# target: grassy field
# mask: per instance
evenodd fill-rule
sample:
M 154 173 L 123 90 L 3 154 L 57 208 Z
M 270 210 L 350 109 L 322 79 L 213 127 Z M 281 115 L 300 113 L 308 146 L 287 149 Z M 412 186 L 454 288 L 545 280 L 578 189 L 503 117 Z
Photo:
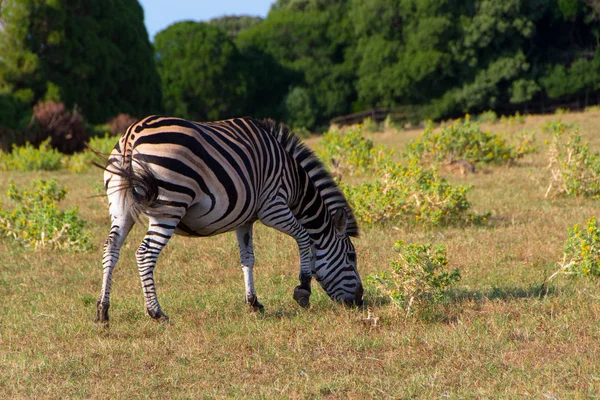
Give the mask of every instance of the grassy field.
M 265 307 L 265 314 L 251 314 L 243 302 L 244 285 L 234 233 L 205 239 L 174 237 L 161 256 L 155 273 L 161 305 L 172 321 L 165 327 L 146 317 L 134 254 L 145 230 L 137 225 L 123 249 L 113 279 L 110 329 L 95 327 L 95 303 L 101 287 L 101 248 L 109 229 L 107 206 L 94 188 L 103 175 L 97 169 L 84 173 L 0 173 L 0 200 L 6 202 L 5 192 L 11 179 L 23 185 L 38 177 L 54 177 L 69 190 L 64 206 L 78 205 L 81 216 L 87 220 L 96 250 L 89 253 L 31 251 L 0 241 L 0 398 L 385 398 L 518 398 L 563 399 L 600 397 L 600 293 L 597 281 L 556 276 L 546 292 L 541 283 L 558 268 L 569 226 L 600 215 L 598 201 L 585 199 L 543 198 L 549 181 L 542 124 L 558 116 L 533 116 L 523 124 L 483 125 L 487 129 L 512 135 L 524 129 L 537 132 L 538 150 L 510 167 L 483 167 L 476 175 L 447 175 L 453 183 L 473 183 L 469 197 L 475 212 L 492 212 L 491 222 L 484 227 L 421 229 L 396 226 L 363 228 L 361 237 L 355 240 L 361 277 L 386 269 L 394 257 L 393 243 L 400 239 L 410 242 L 447 244 L 450 268 L 460 268 L 463 276 L 441 312 L 430 318 L 406 318 L 401 310 L 370 295 L 365 298 L 379 322 L 376 327 L 366 323 L 367 309 L 346 308 L 332 303 L 314 282 L 311 309 L 300 309 L 291 297 L 298 275 L 298 249 L 292 239 L 259 225 L 254 238 L 256 258 L 255 278 L 258 296 Z M 562 121 L 577 123 L 593 149 L 600 149 L 600 112 L 561 114 Z M 401 149 L 422 131 L 412 130 L 373 134 L 374 141 Z

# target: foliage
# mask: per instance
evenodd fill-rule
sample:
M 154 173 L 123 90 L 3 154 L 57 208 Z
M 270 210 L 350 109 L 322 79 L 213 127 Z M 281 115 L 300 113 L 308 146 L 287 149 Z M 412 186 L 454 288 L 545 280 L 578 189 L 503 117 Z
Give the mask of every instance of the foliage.
M 551 173 L 550 183 L 546 192 L 546 196 L 553 192 L 570 196 L 582 196 L 596 198 L 600 198 L 600 152 L 590 152 L 589 142 L 584 142 L 579 132 L 579 128 L 575 127 L 569 134 L 566 142 L 562 139 L 568 128 L 558 120 L 550 126 L 553 131 L 547 154 L 549 161 L 549 169 Z
M 72 113 L 66 110 L 64 104 L 51 101 L 45 101 L 35 105 L 33 109 L 33 114 L 36 126 L 31 129 L 35 132 L 31 141 L 33 145 L 37 145 L 48 139 L 50 140 L 50 145 L 54 148 L 65 154 L 70 154 L 84 149 L 88 136 L 82 116 L 75 108 Z
M 0 169 L 4 171 L 28 171 L 51 170 L 56 170 L 62 167 L 61 163 L 63 156 L 58 150 L 54 149 L 50 146 L 50 137 L 36 148 L 29 143 L 26 143 L 25 146 L 19 146 L 13 145 L 11 153 L 0 153 Z
M 173 24 L 155 36 L 156 64 L 161 78 L 166 112 L 170 114 L 197 121 L 214 120 L 236 115 L 240 113 L 240 107 L 246 93 L 242 72 L 238 68 L 242 61 L 239 51 L 227 34 L 218 27 L 205 23 L 185 21 Z
M 403 241 L 398 241 L 395 245 L 395 250 L 398 254 L 398 259 L 392 261 L 390 270 L 369 276 L 367 281 L 373 284 L 391 300 L 393 304 L 405 310 L 407 315 L 411 315 L 417 310 L 430 306 L 441 301 L 449 287 L 460 280 L 461 276 L 458 268 L 451 272 L 443 271 L 448 263 L 446 255 L 446 247 L 442 245 L 433 246 L 429 244 L 408 244 Z
M 288 93 L 285 99 L 286 121 L 294 128 L 304 128 L 313 127 L 315 123 L 315 114 L 309 93 L 305 88 L 299 87 L 293 87 Z
M 507 116 L 503 115 L 500 119 L 500 123 L 511 125 L 511 126 L 519 124 L 524 124 L 526 120 L 525 116 L 521 114 L 517 111 L 514 115 L 509 115 Z
M 99 123 L 120 112 L 141 115 L 162 110 L 162 102 L 159 77 L 154 64 L 153 52 L 144 23 L 143 10 L 137 0 L 108 0 L 100 2 L 92 2 L 81 0 L 31 0 L 3 2 L 0 13 L 3 28 L 0 37 L 0 93 L 10 93 L 29 106 L 42 100 L 62 102 L 70 108 L 77 104 L 90 122 Z
M 63 249 L 86 251 L 92 249 L 91 239 L 89 233 L 84 233 L 85 221 L 79 218 L 77 208 L 73 208 L 66 211 L 60 211 L 57 203 L 65 198 L 66 190 L 58 185 L 55 180 L 37 180 L 32 183 L 29 190 L 20 191 L 11 180 L 8 195 L 9 199 L 16 203 L 16 207 L 10 211 L 0 207 L 0 234 L 11 239 L 24 246 L 31 246 L 36 248 Z
M 457 159 L 465 159 L 472 163 L 500 164 L 512 162 L 535 150 L 531 137 L 527 138 L 516 147 L 509 146 L 501 135 L 481 130 L 479 124 L 472 122 L 468 114 L 465 119 L 457 121 L 436 131 L 433 124 L 429 123 L 421 136 L 406 146 L 406 151 L 409 158 L 417 159 L 427 163 L 440 163 L 453 157 Z
M 596 277 L 600 276 L 600 229 L 596 217 L 592 216 L 587 222 L 584 228 L 577 224 L 570 228 L 568 232 L 568 237 L 565 243 L 564 258 L 562 266 L 562 270 L 569 274 L 584 276 L 592 276 Z
M 257 25 L 263 21 L 263 18 L 257 16 L 241 15 L 230 15 L 211 19 L 209 23 L 220 28 L 221 29 L 226 32 L 230 39 L 235 39 L 239 34 L 239 33 L 256 25 Z
M 496 112 L 492 110 L 489 110 L 482 113 L 477 116 L 476 121 L 480 123 L 489 123 L 494 124 L 498 121 L 498 117 Z
M 348 175 L 362 175 L 366 173 L 372 172 L 381 164 L 386 162 L 392 157 L 393 151 L 380 146 L 374 146 L 373 141 L 363 136 L 364 125 L 355 125 L 343 131 L 335 130 L 331 130 L 323 135 L 316 148 L 316 155 L 327 164 L 334 160 L 337 172 L 343 176 Z
M 474 215 L 469 212 L 470 204 L 467 198 L 467 193 L 471 190 L 471 186 L 460 185 L 454 187 L 447 180 L 440 178 L 435 170 L 424 170 L 415 159 L 407 166 L 391 162 L 384 163 L 378 168 L 372 181 L 358 185 L 350 185 L 339 182 L 358 220 L 367 223 L 381 223 L 388 222 L 413 224 L 417 223 L 432 226 L 441 226 L 454 224 L 477 223 L 485 221 L 489 215 Z
M 95 137 L 90 139 L 86 149 L 82 152 L 71 155 L 63 158 L 63 165 L 73 172 L 78 173 L 82 172 L 93 166 L 92 162 L 96 161 L 102 163 L 102 161 L 98 158 L 108 158 L 117 141 L 115 137 L 106 134 L 104 137 Z

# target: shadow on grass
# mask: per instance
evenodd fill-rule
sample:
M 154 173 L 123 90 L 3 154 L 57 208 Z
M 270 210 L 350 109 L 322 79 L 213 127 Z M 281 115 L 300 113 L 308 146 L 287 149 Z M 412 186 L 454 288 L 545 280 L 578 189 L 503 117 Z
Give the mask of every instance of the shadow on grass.
M 410 315 L 415 318 L 424 322 L 435 323 L 449 323 L 456 322 L 460 316 L 466 309 L 491 301 L 495 301 L 510 302 L 515 300 L 528 299 L 541 299 L 556 294 L 556 289 L 553 285 L 542 284 L 534 285 L 527 287 L 494 287 L 484 290 L 471 290 L 459 289 L 446 291 L 441 300 L 438 301 L 430 300 L 424 302 L 414 308 Z M 395 305 L 390 298 L 376 291 L 368 290 L 365 296 L 365 303 L 364 307 L 371 308 L 384 307 L 390 305 Z M 403 307 L 398 306 L 398 310 L 402 313 L 406 311 Z

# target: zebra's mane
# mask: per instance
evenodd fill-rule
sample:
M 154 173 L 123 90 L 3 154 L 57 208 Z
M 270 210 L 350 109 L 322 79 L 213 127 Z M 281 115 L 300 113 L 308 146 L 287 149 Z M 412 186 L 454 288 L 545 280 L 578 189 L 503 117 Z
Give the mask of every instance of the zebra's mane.
M 274 136 L 277 140 L 307 173 L 323 199 L 326 206 L 332 216 L 337 209 L 344 208 L 347 212 L 348 216 L 347 227 L 347 234 L 356 238 L 359 234 L 358 224 L 352 210 L 343 194 L 321 161 L 315 154 L 315 153 L 304 144 L 299 137 L 292 133 L 289 127 L 282 123 L 278 123 L 270 119 L 258 120 L 252 118 L 252 122 Z

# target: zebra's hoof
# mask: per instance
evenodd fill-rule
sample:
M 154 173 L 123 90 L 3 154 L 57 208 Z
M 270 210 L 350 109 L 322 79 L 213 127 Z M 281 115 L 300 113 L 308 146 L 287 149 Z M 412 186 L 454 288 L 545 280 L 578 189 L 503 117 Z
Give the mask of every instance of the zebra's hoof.
M 165 314 L 159 309 L 158 310 L 151 312 L 153 311 L 147 310 L 147 311 L 151 318 L 163 325 L 165 325 L 169 324 L 169 317 Z
M 264 312 L 264 306 L 260 303 L 255 295 L 247 295 L 246 300 L 246 304 L 251 307 L 253 313 L 259 312 L 262 313 Z
M 98 300 L 97 305 L 97 317 L 94 322 L 96 323 L 94 324 L 100 325 L 104 327 L 108 327 L 109 325 L 109 318 L 108 314 L 109 304 L 102 304 L 100 300 Z
M 310 303 L 310 291 L 303 289 L 297 286 L 294 290 L 293 298 L 301 307 L 305 308 L 309 307 Z

